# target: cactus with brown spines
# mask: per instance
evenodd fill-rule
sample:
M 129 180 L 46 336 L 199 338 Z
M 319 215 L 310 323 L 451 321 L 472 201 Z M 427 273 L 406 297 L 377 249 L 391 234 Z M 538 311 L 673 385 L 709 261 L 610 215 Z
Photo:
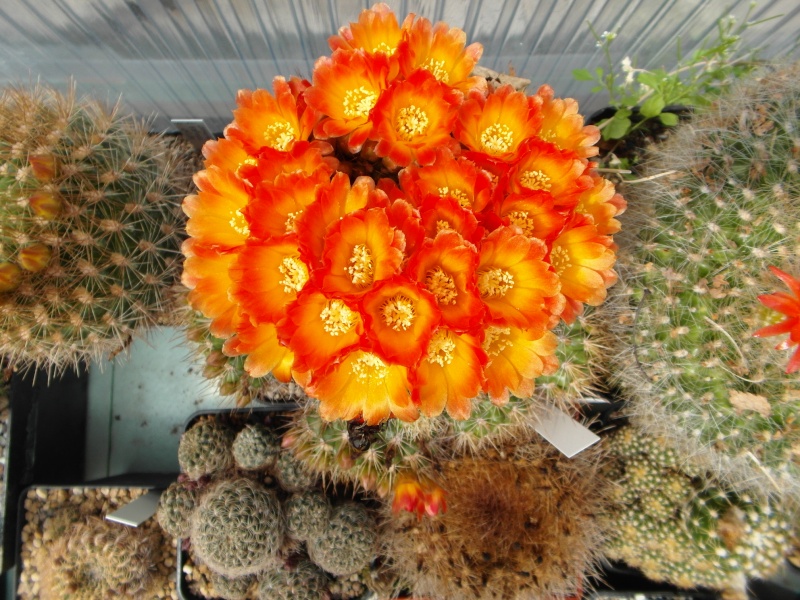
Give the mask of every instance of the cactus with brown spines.
M 189 532 L 191 517 L 197 503 L 197 491 L 191 483 L 178 481 L 171 484 L 162 493 L 159 500 L 159 504 L 156 514 L 156 519 L 163 530 L 168 534 L 176 538 L 182 538 L 187 536 Z
M 0 350 L 14 367 L 41 367 L 53 373 L 80 362 L 119 352 L 142 328 L 155 324 L 177 300 L 181 265 L 180 247 L 184 222 L 178 202 L 191 188 L 192 153 L 164 138 L 149 135 L 145 124 L 90 99 L 77 99 L 73 88 L 65 95 L 41 84 L 31 88 L 6 88 L 0 95 Z
M 279 454 L 275 464 L 274 471 L 275 476 L 279 484 L 284 490 L 292 492 L 299 492 L 313 488 L 316 484 L 318 478 L 316 473 L 309 469 L 307 465 L 296 457 L 293 451 L 284 448 Z
M 352 502 L 336 507 L 332 512 L 330 518 L 319 535 L 307 539 L 308 553 L 311 560 L 327 572 L 337 576 L 352 575 L 367 567 L 376 556 L 378 532 L 374 519 L 362 504 Z
M 776 267 L 795 277 L 800 276 L 797 235 L 800 227 L 800 138 L 800 69 L 794 65 L 740 85 L 707 108 L 698 109 L 689 123 L 676 128 L 666 143 L 651 150 L 646 182 L 628 186 L 629 207 L 618 267 L 624 286 L 615 287 L 615 301 L 598 309 L 614 327 L 608 343 L 613 349 L 614 373 L 630 402 L 630 410 L 638 425 L 656 437 L 665 435 L 683 456 L 697 457 L 730 486 L 743 491 L 750 487 L 800 500 L 800 379 L 783 372 L 790 356 L 774 347 L 781 339 L 755 338 L 752 334 L 781 316 L 763 307 L 757 297 L 781 290 L 783 286 L 767 267 Z
M 291 569 L 275 569 L 264 572 L 260 576 L 257 591 L 257 600 L 320 600 L 326 596 L 329 579 L 317 565 L 309 561 L 301 561 L 297 566 Z
M 225 600 L 244 600 L 249 596 L 249 592 L 256 580 L 255 575 L 250 575 L 242 577 L 228 577 L 212 572 L 210 581 L 215 595 Z
M 221 471 L 233 465 L 232 447 L 235 436 L 233 430 L 212 417 L 200 418 L 200 419 L 184 432 L 179 443 L 178 452 L 178 459 L 181 470 L 194 480 L 198 479 L 202 476 Z
M 269 429 L 259 424 L 250 424 L 236 434 L 232 447 L 233 456 L 238 467 L 249 470 L 269 468 L 275 463 L 280 452 L 280 439 Z
M 306 541 L 319 535 L 324 531 L 330 520 L 331 507 L 327 498 L 321 491 L 310 490 L 293 494 L 284 502 L 284 512 L 286 516 L 287 531 L 290 536 L 301 541 Z

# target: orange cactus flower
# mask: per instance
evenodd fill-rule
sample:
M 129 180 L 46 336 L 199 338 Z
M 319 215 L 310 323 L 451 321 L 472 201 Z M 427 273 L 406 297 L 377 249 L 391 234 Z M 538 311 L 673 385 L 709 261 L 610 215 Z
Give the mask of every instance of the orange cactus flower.
M 213 166 L 195 174 L 194 180 L 199 190 L 197 194 L 188 196 L 184 199 L 182 207 L 185 214 L 189 217 L 186 226 L 187 233 L 204 246 L 222 251 L 236 248 L 244 244 L 250 234 L 249 223 L 244 214 L 244 210 L 250 200 L 250 196 L 243 182 L 231 172 Z
M 246 165 L 257 165 L 257 160 L 244 147 L 240 140 L 220 138 L 215 140 L 208 140 L 203 146 L 202 151 L 204 158 L 204 164 L 206 168 L 214 166 L 224 171 L 230 171 L 239 176 L 241 168 Z
M 523 328 L 545 329 L 550 318 L 545 299 L 559 293 L 559 279 L 549 268 L 549 264 L 545 262 L 546 246 L 541 240 L 526 237 L 515 227 L 500 227 L 486 237 L 481 247 L 479 265 L 476 273 L 478 290 L 492 318 L 498 322 Z
M 255 163 L 248 161 L 239 167 L 237 173 L 252 189 L 261 184 L 273 184 L 280 175 L 300 173 L 310 176 L 320 169 L 324 169 L 332 175 L 338 166 L 338 160 L 334 157 L 329 155 L 333 150 L 327 142 L 317 141 L 311 143 L 302 141 L 293 144 L 289 152 L 281 152 L 267 148 L 261 150 Z
M 579 201 L 575 208 L 575 212 L 590 216 L 600 235 L 610 235 L 618 232 L 621 228 L 621 224 L 615 217 L 623 212 L 627 207 L 626 202 L 622 196 L 615 192 L 614 184 L 608 180 L 596 174 L 590 173 L 593 181 L 592 187 L 584 191 L 580 195 Z M 590 164 L 590 169 L 595 165 Z
M 523 92 L 515 92 L 510 85 L 505 85 L 492 92 L 485 98 L 478 94 L 472 94 L 463 104 L 460 109 L 454 132 L 456 138 L 471 150 L 497 160 L 507 162 L 513 160 L 523 142 L 538 134 L 542 119 L 539 104 L 532 102 Z
M 372 130 L 370 114 L 382 92 L 388 87 L 389 62 L 384 54 L 368 55 L 358 52 L 337 51 L 330 57 L 322 57 L 314 64 L 313 85 L 305 93 L 306 100 L 310 106 L 326 116 L 314 128 L 314 136 L 321 139 L 346 136 L 348 149 L 352 153 L 358 153 Z
M 422 203 L 420 207 L 421 224 L 424 230 L 426 238 L 434 239 L 439 232 L 452 230 L 460 235 L 466 240 L 474 244 L 479 244 L 484 234 L 484 229 L 480 226 L 473 212 L 462 208 L 457 201 L 450 197 L 442 198 L 430 195 Z
M 480 59 L 484 48 L 477 42 L 466 47 L 466 32 L 457 28 L 450 28 L 445 22 L 439 22 L 434 25 L 427 19 L 420 18 L 410 24 L 399 48 L 399 53 L 402 74 L 407 78 L 417 69 L 425 69 L 438 80 L 465 93 L 472 91 L 487 93 L 487 80 L 483 77 L 469 77 L 473 69 Z
M 244 364 L 244 368 L 251 377 L 263 377 L 271 373 L 278 380 L 285 383 L 290 381 L 292 377 L 293 354 L 289 349 L 280 344 L 275 324 L 269 323 L 254 325 L 245 317 L 240 323 L 236 335 L 228 339 L 223 347 L 223 352 L 229 356 L 247 355 Z
M 459 234 L 451 230 L 443 230 L 433 240 L 427 239 L 423 245 L 410 259 L 406 269 L 409 276 L 421 284 L 435 297 L 438 307 L 442 314 L 442 321 L 447 327 L 459 332 L 466 332 L 480 326 L 484 316 L 484 306 L 479 295 L 474 276 L 478 266 L 478 253 L 472 244 L 467 244 Z
M 396 235 L 396 231 L 391 227 L 385 209 L 374 208 L 347 215 L 331 226 L 324 243 L 321 287 L 324 292 L 330 294 L 339 294 L 352 297 L 360 296 L 372 289 L 375 284 L 398 273 L 403 259 L 404 235 Z
M 462 208 L 476 212 L 483 210 L 491 199 L 492 189 L 491 179 L 487 173 L 465 158 L 455 158 L 448 148 L 439 148 L 436 152 L 436 159 L 432 165 L 420 168 L 414 165 L 408 167 L 399 173 L 399 178 L 404 191 L 419 205 L 429 195 L 454 199 Z
M 35 216 L 46 221 L 50 221 L 56 218 L 62 209 L 63 203 L 59 196 L 55 195 L 51 191 L 39 190 L 32 193 L 28 198 L 28 205 Z
M 255 242 L 249 243 L 242 249 L 239 258 L 230 270 L 231 278 L 234 284 L 232 290 L 233 297 L 239 302 L 243 309 L 256 323 L 277 322 L 283 317 L 286 305 L 294 301 L 309 279 L 309 269 L 300 256 L 297 239 L 294 235 L 262 243 Z
M 520 195 L 510 194 L 504 198 L 496 208 L 497 215 L 502 219 L 504 224 L 518 227 L 524 235 L 549 242 L 561 232 L 567 220 L 566 211 L 560 211 L 555 208 L 553 198 L 548 194 L 538 194 Z
M 432 481 L 427 478 L 410 473 L 402 473 L 396 478 L 393 490 L 392 512 L 396 514 L 402 511 L 414 513 L 420 520 L 425 513 L 432 517 L 446 512 L 446 492 Z
M 559 149 L 572 151 L 582 158 L 588 158 L 598 154 L 599 148 L 594 145 L 600 138 L 600 130 L 594 126 L 584 126 L 584 119 L 578 112 L 578 103 L 573 99 L 569 98 L 565 99 L 555 98 L 553 89 L 547 85 L 542 85 L 534 97 L 541 105 L 541 113 L 543 118 L 539 134 L 541 138 L 556 145 Z
M 480 340 L 474 335 L 468 333 L 460 334 L 440 326 L 431 337 L 426 353 L 412 377 L 414 401 L 419 404 L 422 414 L 428 417 L 435 417 L 445 409 L 452 418 L 461 420 L 469 418 L 471 410 L 471 399 L 478 395 L 484 384 L 483 369 L 487 361 L 487 356 L 481 346 Z
M 229 272 L 238 257 L 238 252 L 221 253 L 201 246 L 191 237 L 183 243 L 182 249 L 186 258 L 183 265 L 182 282 L 189 289 L 188 300 L 193 308 L 212 320 L 209 328 L 212 335 L 224 339 L 234 334 L 239 320 L 240 311 L 237 303 L 231 300 L 229 294 L 232 284 Z
M 508 183 L 509 190 L 513 193 L 522 195 L 527 194 L 548 195 L 552 197 L 556 207 L 573 208 L 578 202 L 580 193 L 590 187 L 593 183 L 591 177 L 584 174 L 587 166 L 586 161 L 578 158 L 572 151 L 562 151 L 552 144 L 533 138 L 523 144 L 520 149 L 520 159 L 509 172 Z
M 329 46 L 333 52 L 340 49 L 349 50 L 361 50 L 369 54 L 384 54 L 388 56 L 395 53 L 402 38 L 402 31 L 408 27 L 408 22 L 413 19 L 413 15 L 409 15 L 401 30 L 396 17 L 388 5 L 384 3 L 377 3 L 370 9 L 366 9 L 361 12 L 357 23 L 350 22 L 349 27 L 340 27 L 338 34 L 329 38 Z
M 407 369 L 401 365 L 387 363 L 376 354 L 365 350 L 357 349 L 346 355 L 323 374 L 316 373 L 304 390 L 311 396 L 318 398 L 320 402 L 319 412 L 323 419 L 330 421 L 338 419 L 351 420 L 360 416 L 367 425 L 377 425 L 393 416 L 404 421 L 415 421 L 420 413 L 411 398 Z
M 457 152 L 457 144 L 450 134 L 457 115 L 457 107 L 460 100 L 460 94 L 438 81 L 426 70 L 418 70 L 407 80 L 395 82 L 380 98 L 372 110 L 373 128 L 370 138 L 378 141 L 375 151 L 378 156 L 388 158 L 398 166 L 407 166 L 415 161 L 421 165 L 433 164 L 437 147 L 450 147 Z
M 273 184 L 260 185 L 256 188 L 254 200 L 243 210 L 250 224 L 250 233 L 253 238 L 264 240 L 282 237 L 287 234 L 298 233 L 297 221 L 307 207 L 315 201 L 317 188 L 321 185 L 329 183 L 330 179 L 327 169 L 319 168 L 311 176 L 300 172 L 279 175 Z
M 303 101 L 299 102 L 285 78 L 278 76 L 273 79 L 274 96 L 264 89 L 250 90 L 240 90 L 237 95 L 238 108 L 233 111 L 234 120 L 224 131 L 225 137 L 239 140 L 251 154 L 256 154 L 263 148 L 269 148 L 282 152 L 289 150 L 293 142 L 307 140 L 312 132 L 317 116 Z
M 412 369 L 417 364 L 427 347 L 432 333 L 441 320 L 441 314 L 436 305 L 436 300 L 433 295 L 405 276 L 398 275 L 380 283 L 364 296 L 362 306 L 367 336 L 374 344 L 375 352 L 387 361 L 401 364 Z
M 328 297 L 318 290 L 310 289 L 300 293 L 296 301 L 286 309 L 286 318 L 279 323 L 278 332 L 281 339 L 295 354 L 295 368 L 300 371 L 323 370 L 338 360 L 341 355 L 354 348 L 360 343 L 363 332 L 363 322 L 357 307 L 342 300 Z
M 611 237 L 598 234 L 596 227 L 589 218 L 582 215 L 576 215 L 574 219 L 552 243 L 549 260 L 561 283 L 560 293 L 566 298 L 567 305 L 561 317 L 570 324 L 581 312 L 583 303 L 596 307 L 606 299 L 606 289 L 616 282 L 617 276 L 612 268 L 616 260 L 613 243 Z
M 769 266 L 770 271 L 782 281 L 789 288 L 790 292 L 778 292 L 771 294 L 760 295 L 758 299 L 763 305 L 786 316 L 781 322 L 761 328 L 754 333 L 754 337 L 764 337 L 789 333 L 789 338 L 777 346 L 776 349 L 784 350 L 800 344 L 800 281 L 787 273 L 773 266 Z M 786 373 L 790 374 L 800 370 L 800 346 L 795 351 L 786 367 Z
M 405 254 L 409 256 L 413 255 L 421 244 L 425 236 L 425 232 L 422 226 L 419 211 L 403 198 L 398 198 L 393 200 L 386 209 L 390 224 L 397 232 L 402 233 L 405 239 Z
M 557 337 L 550 331 L 525 330 L 501 325 L 491 325 L 485 329 L 482 347 L 489 358 L 485 371 L 486 382 L 485 389 L 494 403 L 502 405 L 508 401 L 510 393 L 520 397 L 530 397 L 534 389 L 534 380 L 541 375 L 554 373 L 558 366 L 558 361 L 555 353 L 558 343 Z

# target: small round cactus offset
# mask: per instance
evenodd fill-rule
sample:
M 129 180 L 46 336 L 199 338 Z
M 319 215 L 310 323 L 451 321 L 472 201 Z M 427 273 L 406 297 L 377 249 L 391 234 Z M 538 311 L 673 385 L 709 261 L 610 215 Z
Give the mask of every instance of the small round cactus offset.
M 239 577 L 260 572 L 272 566 L 283 542 L 285 531 L 284 516 L 278 499 L 275 493 L 248 479 L 221 481 L 204 495 L 192 518 L 191 531 L 192 546 L 198 558 L 214 571 L 227 577 Z
M 177 200 L 191 189 L 189 154 L 163 138 L 149 135 L 145 124 L 91 100 L 76 100 L 74 89 L 65 95 L 39 84 L 34 89 L 10 88 L 0 93 L 0 347 L 10 362 L 23 368 L 34 366 L 57 372 L 70 365 L 120 350 L 141 327 L 154 324 L 174 300 L 181 268 L 179 250 L 184 226 Z
M 289 570 L 281 569 L 266 572 L 262 574 L 258 588 L 257 600 L 320 600 L 325 597 L 328 586 L 328 578 L 316 565 L 308 561 L 301 561 L 296 568 Z
M 272 431 L 262 425 L 249 424 L 237 434 L 232 447 L 234 459 L 240 468 L 251 470 L 271 467 L 275 462 L 280 452 L 280 440 Z
M 615 328 L 608 343 L 619 360 L 614 371 L 631 400 L 630 406 L 637 423 L 652 436 L 666 436 L 683 456 L 700 456 L 706 466 L 740 492 L 751 486 L 800 498 L 800 378 L 785 372 L 792 355 L 774 346 L 783 339 L 754 337 L 784 317 L 763 305 L 758 299 L 787 289 L 771 269 L 776 268 L 795 279 L 800 278 L 797 237 L 800 220 L 800 159 L 798 152 L 800 69 L 796 65 L 745 85 L 694 115 L 692 122 L 676 129 L 668 142 L 653 150 L 650 175 L 659 175 L 648 183 L 629 187 L 631 238 L 624 240 L 619 265 L 628 287 L 618 289 L 620 314 L 608 314 L 612 307 L 601 308 Z M 800 311 L 796 301 L 792 318 Z
M 175 482 L 162 492 L 156 516 L 158 523 L 166 533 L 176 538 L 182 538 L 187 536 L 189 532 L 191 516 L 196 506 L 197 500 L 196 490 L 191 485 L 184 482 Z
M 225 600 L 245 600 L 248 596 L 250 590 L 256 580 L 255 575 L 231 578 L 212 572 L 211 577 L 211 584 L 216 596 Z
M 300 541 L 305 541 L 320 535 L 326 528 L 330 520 L 331 507 L 327 498 L 323 493 L 313 490 L 293 494 L 285 503 L 284 510 L 286 516 L 287 528 L 289 535 Z
M 335 509 L 326 527 L 320 535 L 309 539 L 307 543 L 310 558 L 325 571 L 337 576 L 350 575 L 368 566 L 376 554 L 377 530 L 375 522 L 363 505 L 355 503 L 347 503 Z
M 292 492 L 297 492 L 313 488 L 317 480 L 317 476 L 301 461 L 289 450 L 282 450 L 278 457 L 275 468 L 275 474 L 280 485 L 284 490 Z
M 229 428 L 214 418 L 201 418 L 182 435 L 178 450 L 178 459 L 181 470 L 192 479 L 198 479 L 202 476 L 224 470 L 233 464 L 232 446 L 234 439 L 234 432 Z

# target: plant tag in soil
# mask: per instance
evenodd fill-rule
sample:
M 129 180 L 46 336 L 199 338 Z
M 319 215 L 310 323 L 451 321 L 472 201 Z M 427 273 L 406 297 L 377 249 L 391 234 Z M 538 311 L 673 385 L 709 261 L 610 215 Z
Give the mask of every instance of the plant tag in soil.
M 110 521 L 116 522 L 128 526 L 137 527 L 154 515 L 157 509 L 161 493 L 161 490 L 151 490 L 112 513 L 107 514 L 105 518 Z
M 537 432 L 566 456 L 570 458 L 599 441 L 599 437 L 587 428 L 562 411 L 556 408 L 547 408 L 544 413 L 541 420 L 535 428 Z

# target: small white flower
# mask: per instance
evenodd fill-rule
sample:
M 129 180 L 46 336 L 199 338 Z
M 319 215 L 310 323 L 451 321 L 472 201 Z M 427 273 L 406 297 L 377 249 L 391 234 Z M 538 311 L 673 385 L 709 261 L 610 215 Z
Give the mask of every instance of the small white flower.
M 622 72 L 626 73 L 626 77 L 624 81 L 623 85 L 630 85 L 634 80 L 634 70 L 632 66 L 631 60 L 629 56 L 625 56 L 621 62 L 621 68 Z

